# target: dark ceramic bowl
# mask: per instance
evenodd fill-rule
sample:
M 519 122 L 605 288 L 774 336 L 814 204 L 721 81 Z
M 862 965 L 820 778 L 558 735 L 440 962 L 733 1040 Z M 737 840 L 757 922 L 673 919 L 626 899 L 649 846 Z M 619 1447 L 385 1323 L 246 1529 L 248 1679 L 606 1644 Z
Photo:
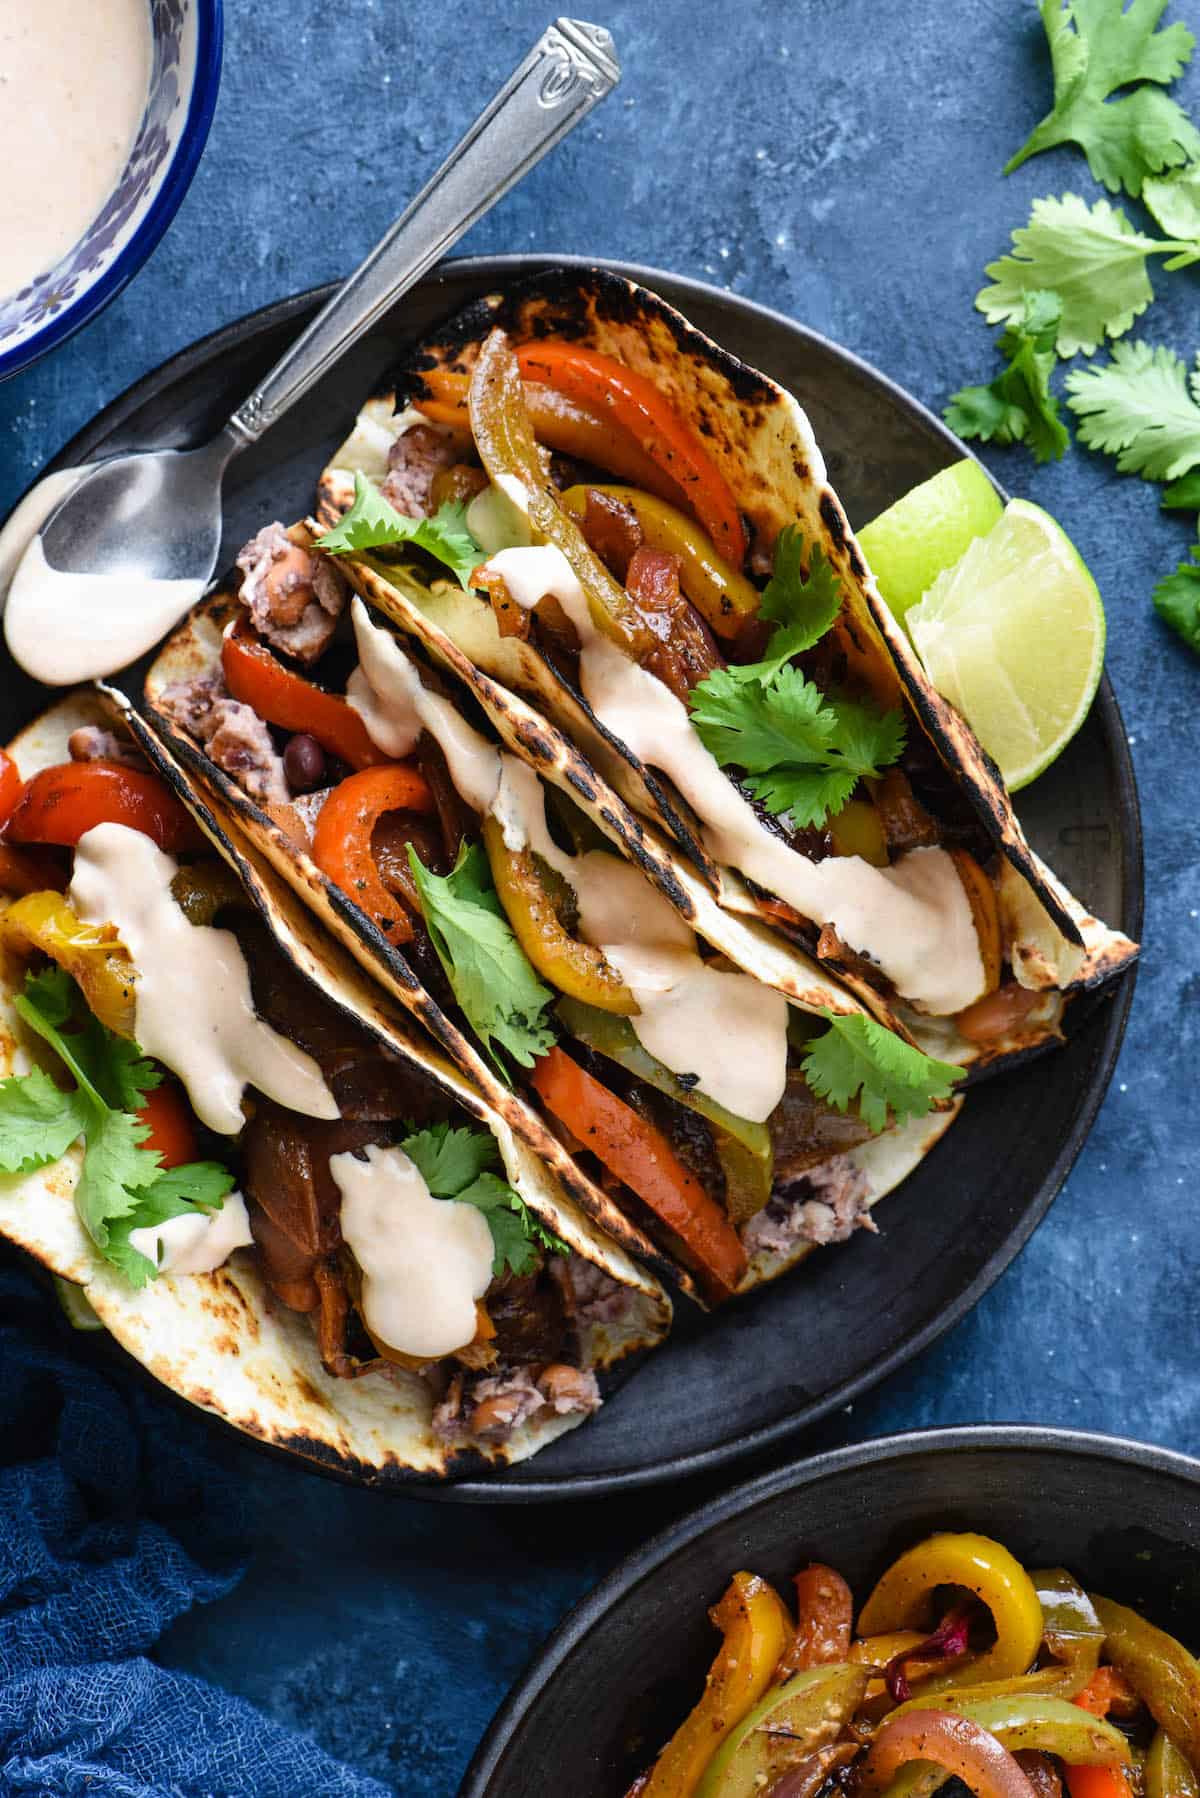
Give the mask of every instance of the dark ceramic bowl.
M 964 1315 L 1003 1271 L 1047 1210 L 1082 1145 L 1111 1078 L 1134 986 L 1129 975 L 1096 1002 L 1076 1005 L 1067 1046 L 974 1090 L 963 1118 L 877 1215 L 881 1232 L 820 1251 L 785 1279 L 709 1319 L 681 1301 L 672 1338 L 589 1423 L 515 1469 L 429 1488 L 437 1496 L 517 1502 L 597 1494 L 681 1477 L 771 1449 L 891 1373 Z M 968 452 L 935 417 L 876 370 L 804 326 L 728 292 L 643 266 L 611 264 L 662 294 L 723 345 L 784 383 L 804 404 L 853 524 L 860 525 L 917 483 Z M 266 519 L 301 517 L 311 506 L 316 473 L 345 434 L 360 403 L 409 339 L 464 302 L 553 261 L 587 266 L 581 259 L 511 256 L 449 262 L 411 291 L 279 425 L 231 465 L 224 487 L 224 565 Z M 1141 838 L 1131 761 L 1120 715 L 1106 676 L 1082 731 L 1052 768 L 1018 798 L 1031 843 L 1103 918 L 1137 937 L 1142 913 Z M 194 345 L 143 379 L 90 423 L 55 461 L 70 467 L 130 449 L 201 444 L 217 430 L 329 295 L 326 289 L 279 302 Z M 6 659 L 0 661 L 0 742 L 7 740 L 47 699 Z
M 670 1528 L 622 1565 L 566 1618 L 498 1713 L 465 1778 L 459 1798 L 530 1798 L 552 1792 L 579 1798 L 619 1798 L 695 1703 L 719 1641 L 705 1614 L 739 1568 L 759 1573 L 786 1590 L 792 1574 L 810 1558 L 838 1567 L 860 1599 L 895 1555 L 935 1529 L 973 1529 L 1000 1539 L 1027 1566 L 1065 1565 L 1086 1585 L 1139 1609 L 1194 1650 L 1200 1645 L 1200 1462 L 1136 1443 L 1082 1433 L 1002 1426 L 922 1432 L 886 1438 L 805 1461 L 743 1486 Z
M 42 271 L 15 295 L 0 296 L 0 379 L 4 379 L 41 357 L 99 313 L 124 287 L 150 255 L 173 218 L 189 186 L 208 136 L 219 88 L 223 32 L 222 0 L 147 0 L 153 41 L 149 92 L 143 117 L 124 171 L 97 218 L 54 267 Z

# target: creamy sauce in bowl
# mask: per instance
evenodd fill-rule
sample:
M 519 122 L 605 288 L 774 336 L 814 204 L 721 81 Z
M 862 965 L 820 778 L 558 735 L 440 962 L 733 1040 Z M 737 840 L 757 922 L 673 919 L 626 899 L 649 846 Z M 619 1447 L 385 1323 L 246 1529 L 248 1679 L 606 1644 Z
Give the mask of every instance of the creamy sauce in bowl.
M 152 52 L 150 10 L 147 0 L 0 0 L 0 162 L 5 176 L 0 192 L 0 296 L 15 293 L 34 277 L 53 268 L 87 230 L 117 186 L 137 134 L 148 95 Z

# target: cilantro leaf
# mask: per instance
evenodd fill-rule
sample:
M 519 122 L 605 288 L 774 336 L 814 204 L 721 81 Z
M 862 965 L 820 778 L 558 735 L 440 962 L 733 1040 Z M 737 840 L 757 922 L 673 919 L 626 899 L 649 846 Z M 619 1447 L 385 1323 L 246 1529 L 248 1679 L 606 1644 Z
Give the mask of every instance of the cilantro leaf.
M 158 1271 L 128 1243 L 130 1230 L 189 1211 L 218 1208 L 234 1183 L 232 1173 L 217 1163 L 197 1163 L 164 1170 L 158 1151 L 145 1148 L 149 1127 L 136 1115 L 144 1097 L 163 1077 L 131 1040 L 119 1037 L 89 1013 L 82 1029 L 65 1034 L 61 1029 L 82 1001 L 76 984 L 59 968 L 26 975 L 24 991 L 13 1001 L 19 1017 L 50 1046 L 74 1080 L 74 1091 L 61 1091 L 40 1068 L 0 1081 L 0 1172 L 23 1172 L 55 1160 L 82 1136 L 85 1151 L 74 1197 L 79 1219 L 99 1252 L 139 1286 Z
M 1034 200 L 1028 225 L 1012 231 L 1014 251 L 985 267 L 994 284 L 979 291 L 975 303 L 991 324 L 1022 318 L 1026 295 L 1038 290 L 1058 293 L 1062 310 L 1057 332 L 1057 350 L 1066 359 L 1081 350 L 1091 355 L 1103 338 L 1123 335 L 1154 298 L 1146 267 L 1148 255 L 1178 254 L 1180 261 L 1200 255 L 1200 247 L 1177 241 L 1153 239 L 1136 232 L 1123 212 L 1101 198 L 1090 208 L 1079 195 L 1068 193 Z
M 1165 488 L 1160 503 L 1161 509 L 1170 510 L 1200 511 L 1200 470 L 1193 470 L 1173 482 Z
M 403 1141 L 404 1151 L 417 1167 L 433 1195 L 439 1198 L 455 1198 L 486 1170 L 494 1168 L 499 1164 L 498 1150 L 493 1138 L 485 1132 L 439 1122 L 414 1133 Z
M 1158 582 L 1152 593 L 1153 604 L 1161 617 L 1195 651 L 1200 655 L 1200 543 L 1192 548 L 1192 561 L 1179 565 L 1174 572 Z
M 405 1138 L 400 1145 L 420 1171 L 434 1197 L 473 1205 L 485 1214 L 494 1242 L 493 1277 L 501 1277 L 506 1267 L 516 1276 L 531 1272 L 536 1265 L 539 1243 L 552 1253 L 569 1254 L 569 1247 L 542 1223 L 511 1186 L 494 1170 L 500 1158 L 494 1139 L 485 1132 L 439 1122 Z
M 445 878 L 431 873 L 409 845 L 409 861 L 421 898 L 425 922 L 457 1000 L 472 1027 L 503 1073 L 496 1046 L 506 1049 L 520 1065 L 528 1067 L 554 1044 L 554 1034 L 543 1014 L 554 995 L 539 981 L 495 895 L 483 849 L 476 844 L 464 847 L 454 868 Z
M 875 1134 L 887 1127 L 889 1110 L 899 1122 L 926 1114 L 935 1102 L 948 1098 L 955 1083 L 963 1078 L 964 1069 L 937 1060 L 912 1047 L 875 1020 L 864 1015 L 844 1016 L 825 1010 L 831 1029 L 812 1040 L 802 1063 L 805 1079 L 814 1093 L 844 1113 L 857 1095 L 860 1114 Z
M 1009 364 L 989 385 L 965 387 L 953 395 L 943 414 L 948 424 L 961 436 L 1001 444 L 1026 443 L 1038 462 L 1061 458 L 1071 439 L 1060 417 L 1057 399 L 1050 392 L 1049 381 L 1057 362 L 1055 345 L 1061 316 L 1061 301 L 1056 293 L 1035 289 L 1024 294 L 1021 317 L 1014 319 L 1000 337 L 999 348 Z
M 760 598 L 759 617 L 775 625 L 763 661 L 731 669 L 737 679 L 767 678 L 797 655 L 814 646 L 825 635 L 840 614 L 842 600 L 839 581 L 820 544 L 813 543 L 807 577 L 802 570 L 806 542 L 799 526 L 786 526 L 777 540 L 772 575 Z
M 44 1071 L 37 1067 L 29 1074 L 12 1076 L 0 1082 L 0 1172 L 23 1173 L 59 1159 L 84 1132 L 88 1114 L 85 1100 L 78 1089 L 68 1092 L 59 1089 Z
M 1157 30 L 1167 0 L 1092 0 L 1041 0 L 1040 12 L 1049 47 L 1054 81 L 1054 106 L 1005 168 L 1008 174 L 1035 153 L 1072 141 L 1084 149 L 1093 177 L 1115 193 L 1123 188 L 1136 198 L 1147 175 L 1200 158 L 1200 136 L 1182 108 L 1159 89 L 1175 80 L 1191 57 L 1195 39 L 1182 22 Z M 1112 100 L 1113 93 L 1129 86 L 1132 91 Z
M 1087 446 L 1116 455 L 1119 472 L 1140 474 L 1151 480 L 1175 480 L 1200 463 L 1200 365 L 1190 373 L 1182 359 L 1169 349 L 1138 341 L 1113 346 L 1111 362 L 1073 371 L 1067 378 L 1068 404 L 1080 420 L 1079 437 Z
M 316 547 L 331 555 L 352 554 L 411 542 L 451 569 L 464 589 L 469 588 L 471 572 L 484 560 L 484 552 L 465 524 L 465 506 L 459 502 L 445 502 L 431 518 L 413 519 L 400 514 L 359 470 L 355 472 L 355 502 L 339 523 L 317 541 Z
M 702 741 L 722 766 L 745 770 L 745 784 L 774 814 L 789 812 L 797 827 L 818 826 L 843 808 L 860 778 L 875 775 L 898 758 L 904 743 L 904 721 L 900 711 L 881 713 L 868 705 L 826 697 L 795 667 L 779 668 L 768 680 L 745 680 L 743 671 L 715 670 L 690 693 L 692 720 Z
M 1200 244 L 1200 164 L 1193 163 L 1162 176 L 1147 178 L 1143 185 L 1142 200 L 1162 230 L 1170 237 Z

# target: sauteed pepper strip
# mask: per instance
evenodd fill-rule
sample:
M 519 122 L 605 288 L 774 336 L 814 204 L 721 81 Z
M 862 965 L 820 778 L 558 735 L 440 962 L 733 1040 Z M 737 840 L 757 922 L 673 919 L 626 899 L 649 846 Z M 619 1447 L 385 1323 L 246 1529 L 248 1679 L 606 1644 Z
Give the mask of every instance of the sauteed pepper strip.
M 894 1798 L 903 1790 L 911 1794 L 929 1788 L 922 1778 L 929 1773 L 937 1783 L 947 1773 L 961 1778 L 980 1798 L 1035 1798 L 1031 1785 L 1012 1755 L 980 1724 L 953 1711 L 924 1708 L 891 1715 L 882 1726 L 863 1765 L 860 1789 L 869 1794 L 885 1793 Z
M 726 1298 L 735 1290 L 747 1266 L 744 1248 L 721 1208 L 680 1160 L 666 1136 L 593 1077 L 557 1046 L 538 1060 L 529 1079 L 544 1103 L 575 1137 L 644 1202 L 681 1243 L 689 1263 L 713 1298 Z
M 544 541 L 555 544 L 567 558 L 582 586 L 594 623 L 636 661 L 652 654 L 657 642 L 619 584 L 586 543 L 574 520 L 568 517 L 548 490 L 525 404 L 517 358 L 504 332 L 496 329 L 485 339 L 470 386 L 470 418 L 478 452 L 493 483 L 505 477 L 519 481 L 525 493 L 531 527 Z
M 97 926 L 81 921 L 59 892 L 36 892 L 17 900 L 0 915 L 0 947 L 22 958 L 40 952 L 66 970 L 80 986 L 92 1012 L 106 1027 L 127 1038 L 135 1036 L 135 972 L 128 950 L 119 942 L 114 925 Z
M 343 697 L 330 693 L 285 667 L 267 646 L 256 638 L 241 616 L 224 634 L 221 657 L 225 680 L 233 697 L 251 706 L 263 720 L 282 729 L 310 734 L 324 749 L 359 770 L 388 761 L 387 755 L 371 740 L 362 719 Z
M 87 831 L 100 823 L 114 822 L 142 832 L 169 853 L 202 848 L 205 840 L 184 805 L 156 775 L 121 762 L 98 759 L 87 762 L 70 762 L 41 770 L 28 781 L 8 822 L 6 836 L 13 842 L 74 846 Z
M 686 514 L 659 497 L 625 484 L 589 484 L 570 487 L 561 494 L 561 505 L 579 521 L 585 514 L 589 488 L 628 505 L 637 517 L 647 547 L 676 555 L 680 561 L 680 583 L 685 593 L 717 635 L 732 641 L 747 622 L 758 614 L 761 596 L 751 582 L 716 550 L 706 534 Z
M 403 763 L 363 770 L 341 782 L 325 801 L 317 818 L 312 845 L 312 856 L 325 875 L 360 907 L 393 945 L 399 946 L 412 940 L 413 929 L 403 905 L 382 883 L 372 848 L 372 834 L 379 818 L 392 811 L 433 812 L 435 801 L 420 771 Z
M 1195 1767 L 1200 1768 L 1200 1664 L 1180 1643 L 1129 1608 L 1092 1593 L 1092 1600 L 1105 1633 L 1105 1648 L 1109 1660 L 1141 1696 L 1159 1726 L 1168 1734 Z
M 1156 1733 L 1145 1762 L 1144 1779 L 1146 1798 L 1200 1798 L 1200 1780 L 1196 1771 L 1165 1731 L 1159 1729 Z
M 560 1000 L 555 1008 L 569 1032 L 581 1042 L 706 1119 L 712 1129 L 714 1144 L 726 1181 L 725 1210 L 736 1225 L 759 1213 L 771 1197 L 774 1157 L 768 1126 L 738 1117 L 699 1090 L 686 1088 L 673 1072 L 647 1052 L 626 1020 L 568 997 Z
M 528 380 L 542 382 L 595 409 L 611 414 L 676 481 L 719 553 L 739 569 L 747 549 L 741 517 L 730 487 L 694 432 L 680 419 L 662 393 L 647 378 L 618 361 L 589 348 L 563 340 L 545 339 L 522 345 L 517 352 L 521 374 Z
M 1071 1764 L 1103 1766 L 1128 1765 L 1133 1757 L 1127 1740 L 1114 1726 L 1063 1698 L 1025 1693 L 1016 1695 L 999 1694 L 981 1699 L 968 1690 L 938 1694 L 937 1707 L 971 1719 L 1013 1752 L 1026 1749 L 1054 1754 Z M 891 1719 L 930 1709 L 930 1699 L 919 1696 L 891 1711 Z
M 505 843 L 501 823 L 491 816 L 482 825 L 482 837 L 498 896 L 523 950 L 537 971 L 560 992 L 606 1013 L 633 1014 L 639 1009 L 632 991 L 598 949 L 571 936 L 558 919 L 551 897 L 540 876 L 533 855 L 527 850 L 512 851 Z
M 942 1532 L 934 1535 L 899 1558 L 883 1576 L 864 1605 L 857 1625 L 863 1635 L 923 1626 L 929 1619 L 929 1601 L 937 1586 L 958 1586 L 978 1598 L 991 1612 L 996 1632 L 995 1644 L 985 1652 L 966 1656 L 937 1679 L 937 1689 L 1022 1675 L 1035 1660 L 1043 1635 L 1043 1616 L 1037 1593 L 1028 1574 L 1003 1545 L 978 1534 Z M 924 1691 L 935 1689 L 927 1682 Z
M 1056 1568 L 1031 1572 L 1031 1576 L 1042 1608 L 1045 1646 L 1054 1658 L 1082 1674 L 1085 1683 L 1096 1670 L 1104 1643 L 1105 1632 L 1090 1598 L 1066 1569 Z
M 658 1758 L 641 1798 L 692 1798 L 716 1750 L 765 1693 L 792 1633 L 791 1619 L 771 1585 L 747 1572 L 738 1572 L 710 1616 L 725 1639 L 708 1673 L 704 1695 Z

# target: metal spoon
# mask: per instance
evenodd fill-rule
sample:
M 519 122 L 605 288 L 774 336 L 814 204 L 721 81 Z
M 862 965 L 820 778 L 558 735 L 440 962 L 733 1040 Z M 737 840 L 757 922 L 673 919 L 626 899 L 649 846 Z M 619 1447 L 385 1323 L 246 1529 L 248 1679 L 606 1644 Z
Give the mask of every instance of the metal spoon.
M 562 16 L 551 25 L 407 210 L 212 440 L 198 450 L 128 453 L 96 465 L 52 512 L 42 529 L 42 546 L 50 568 L 78 573 L 206 583 L 213 574 L 221 542 L 221 489 L 224 472 L 233 457 L 260 438 L 456 241 L 611 91 L 621 77 L 612 37 L 600 26 Z M 188 608 L 185 596 L 176 617 Z

